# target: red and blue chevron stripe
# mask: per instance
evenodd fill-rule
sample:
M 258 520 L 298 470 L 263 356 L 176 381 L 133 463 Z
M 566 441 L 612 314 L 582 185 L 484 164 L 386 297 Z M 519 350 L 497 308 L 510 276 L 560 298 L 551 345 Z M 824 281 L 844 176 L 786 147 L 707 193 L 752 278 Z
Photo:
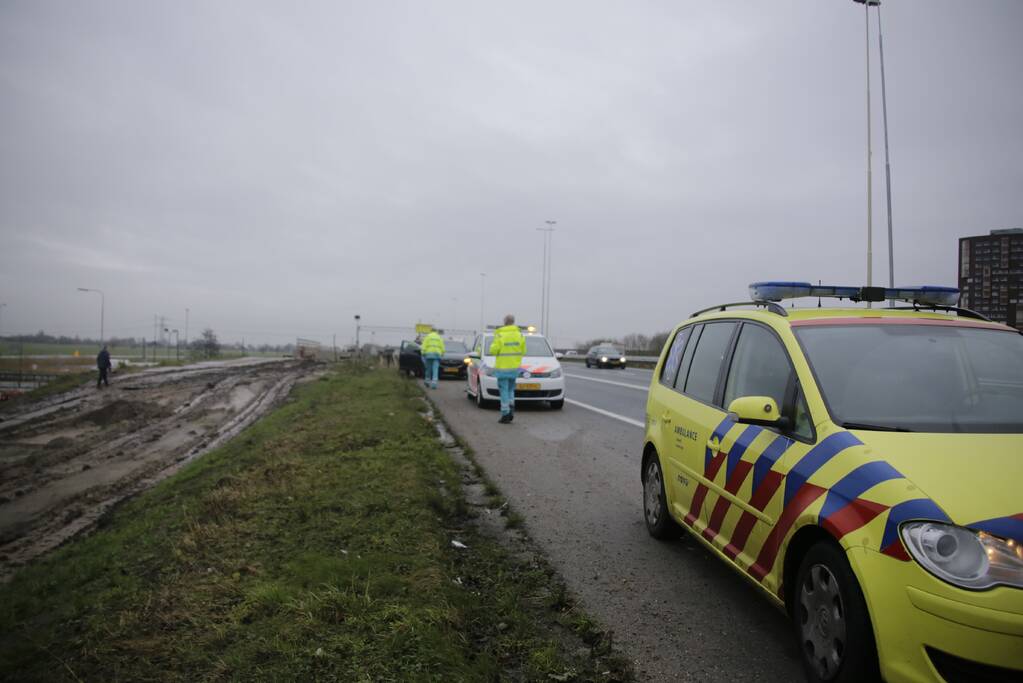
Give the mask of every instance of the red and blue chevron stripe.
M 928 498 L 920 498 L 902 502 L 892 507 L 888 514 L 882 539 L 880 551 L 884 554 L 907 562 L 911 559 L 899 537 L 898 529 L 902 522 L 914 519 L 927 519 L 939 521 L 951 521 L 941 508 L 932 500 Z
M 800 514 L 824 493 L 828 489 L 808 483 L 808 479 L 838 454 L 850 447 L 863 444 L 860 440 L 848 432 L 838 432 L 827 437 L 803 456 L 785 477 L 784 507 L 782 513 L 773 526 L 756 560 L 748 569 L 751 576 L 760 581 L 772 570 L 782 541 Z
M 1014 515 L 984 520 L 966 525 L 971 528 L 985 532 L 1006 539 L 1010 539 L 1023 544 L 1023 512 Z

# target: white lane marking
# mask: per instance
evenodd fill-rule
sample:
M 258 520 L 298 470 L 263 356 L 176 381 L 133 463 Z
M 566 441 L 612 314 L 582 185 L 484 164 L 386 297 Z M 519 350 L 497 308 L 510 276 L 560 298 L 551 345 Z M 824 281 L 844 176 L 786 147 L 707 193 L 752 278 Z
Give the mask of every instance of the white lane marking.
M 565 376 L 575 378 L 596 382 L 625 387 L 645 392 L 648 391 L 649 387 L 638 385 L 602 379 L 581 375 L 565 373 Z
M 640 421 L 629 418 L 582 402 L 572 399 L 564 398 L 566 402 L 611 418 L 613 418 L 634 426 L 641 428 L 645 428 L 645 423 Z

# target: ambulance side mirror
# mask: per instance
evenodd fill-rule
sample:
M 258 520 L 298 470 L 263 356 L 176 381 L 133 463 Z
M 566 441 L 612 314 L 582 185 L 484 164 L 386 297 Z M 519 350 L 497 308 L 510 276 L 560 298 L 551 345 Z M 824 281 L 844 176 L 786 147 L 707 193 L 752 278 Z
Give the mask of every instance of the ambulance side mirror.
M 747 396 L 734 399 L 728 406 L 728 413 L 733 415 L 737 423 L 774 427 L 784 430 L 791 429 L 791 420 L 781 414 L 776 401 L 772 397 L 762 396 Z

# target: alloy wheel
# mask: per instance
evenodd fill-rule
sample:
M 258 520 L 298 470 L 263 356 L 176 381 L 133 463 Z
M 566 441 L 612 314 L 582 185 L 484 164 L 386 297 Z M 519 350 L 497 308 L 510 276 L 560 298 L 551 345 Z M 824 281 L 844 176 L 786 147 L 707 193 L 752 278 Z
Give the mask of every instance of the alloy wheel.
M 647 523 L 651 526 L 655 526 L 659 523 L 661 514 L 663 483 L 660 469 L 656 459 L 652 459 L 647 467 L 644 479 L 644 506 Z
M 820 680 L 829 680 L 837 674 L 841 666 L 847 643 L 846 615 L 837 579 L 825 564 L 813 564 L 799 588 L 798 613 L 802 647 L 806 658 L 812 664 Z

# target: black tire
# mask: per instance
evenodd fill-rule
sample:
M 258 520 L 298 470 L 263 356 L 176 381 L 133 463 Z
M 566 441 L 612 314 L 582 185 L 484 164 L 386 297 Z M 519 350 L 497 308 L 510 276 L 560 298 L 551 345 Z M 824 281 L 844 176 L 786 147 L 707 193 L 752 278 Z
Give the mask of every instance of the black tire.
M 591 364 L 589 360 L 587 359 L 585 362 L 586 368 L 591 368 Z
M 861 589 L 842 549 L 833 541 L 822 541 L 811 547 L 801 562 L 791 598 L 792 623 L 807 680 L 816 683 L 845 683 L 880 680 L 876 648 L 868 610 Z
M 665 540 L 677 538 L 679 534 L 680 528 L 671 516 L 668 510 L 663 479 L 663 474 L 658 457 L 655 452 L 644 462 L 642 476 L 644 495 L 644 518 L 648 532 L 653 537 L 660 540 Z
M 564 399 L 557 400 L 553 400 L 549 402 L 551 409 L 556 410 L 561 410 L 564 405 Z
M 492 406 L 493 402 L 482 397 L 484 390 L 481 382 L 478 382 L 477 387 L 477 392 L 475 398 L 477 407 L 481 409 L 486 409 Z

